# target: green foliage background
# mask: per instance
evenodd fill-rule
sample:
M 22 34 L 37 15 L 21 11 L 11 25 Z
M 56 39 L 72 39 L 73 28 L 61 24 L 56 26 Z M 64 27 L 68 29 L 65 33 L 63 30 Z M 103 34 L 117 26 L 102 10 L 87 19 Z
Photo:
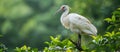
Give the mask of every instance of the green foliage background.
M 39 50 L 43 50 L 44 47 L 48 45 L 44 44 L 45 41 L 50 41 L 49 36 L 56 36 L 56 34 L 61 34 L 62 39 L 66 39 L 66 37 L 69 38 L 69 36 L 73 36 L 73 40 L 75 36 L 73 35 L 69 35 L 73 33 L 67 31 L 61 24 L 60 21 L 60 14 L 55 15 L 55 13 L 60 6 L 64 4 L 66 4 L 70 6 L 71 8 L 70 12 L 74 12 L 82 15 L 89 19 L 97 28 L 98 30 L 98 34 L 102 35 L 105 34 L 106 31 L 114 32 L 117 33 L 119 29 L 118 24 L 116 28 L 116 23 L 120 24 L 118 23 L 120 22 L 112 22 L 111 24 L 112 19 L 105 19 L 105 17 L 111 17 L 111 15 L 114 20 L 114 15 L 115 17 L 117 12 L 117 17 L 118 21 L 120 21 L 120 19 L 118 19 L 119 15 L 118 15 L 120 12 L 118 11 L 112 13 L 113 11 L 120 7 L 120 1 L 118 0 L 84 0 L 0 0 L 0 41 L 2 45 L 2 47 L 3 47 L 9 51 L 13 51 L 11 50 L 17 47 L 20 47 L 24 45 L 27 45 L 33 48 L 38 48 Z M 104 19 L 108 21 L 110 23 L 104 22 Z M 107 29 L 108 25 L 109 26 L 109 27 L 108 30 Z M 4 43 L 5 46 L 3 46 Z

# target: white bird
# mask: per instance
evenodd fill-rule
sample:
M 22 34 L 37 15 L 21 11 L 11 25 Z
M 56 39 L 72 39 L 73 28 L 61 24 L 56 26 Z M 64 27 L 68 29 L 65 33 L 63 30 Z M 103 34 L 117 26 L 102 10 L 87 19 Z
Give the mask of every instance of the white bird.
M 62 15 L 61 16 L 60 20 L 62 24 L 66 29 L 70 29 L 71 31 L 75 33 L 80 34 L 79 36 L 85 34 L 88 35 L 95 35 L 96 37 L 97 33 L 97 30 L 95 26 L 86 18 L 83 16 L 76 13 L 69 13 L 69 11 L 70 7 L 67 5 L 62 5 L 58 11 L 63 11 Z M 81 37 L 79 37 L 79 38 L 80 38 Z

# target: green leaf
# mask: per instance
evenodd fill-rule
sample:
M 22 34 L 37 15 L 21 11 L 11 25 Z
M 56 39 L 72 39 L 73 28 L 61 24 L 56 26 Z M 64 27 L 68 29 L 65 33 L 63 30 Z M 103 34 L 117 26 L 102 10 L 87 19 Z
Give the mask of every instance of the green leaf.
M 115 15 L 112 15 L 112 21 L 115 22 L 116 20 Z
M 33 48 L 32 51 L 33 52 L 38 52 L 38 49 L 37 48 Z
M 120 8 L 117 8 L 117 10 L 120 10 Z
M 107 27 L 107 30 L 109 30 L 114 26 L 112 25 L 111 25 Z
M 50 39 L 52 40 L 56 39 L 52 36 L 50 36 Z
M 113 30 L 111 36 L 115 35 L 115 32 Z
M 49 42 L 45 42 L 45 44 L 50 45 L 50 43 Z
M 27 45 L 25 45 L 21 47 L 21 50 L 30 50 L 32 48 L 25 46 Z
M 106 20 L 104 21 L 110 22 L 113 20 L 111 18 L 107 18 L 103 20 Z
M 119 35 L 120 35 L 120 32 L 115 33 Z

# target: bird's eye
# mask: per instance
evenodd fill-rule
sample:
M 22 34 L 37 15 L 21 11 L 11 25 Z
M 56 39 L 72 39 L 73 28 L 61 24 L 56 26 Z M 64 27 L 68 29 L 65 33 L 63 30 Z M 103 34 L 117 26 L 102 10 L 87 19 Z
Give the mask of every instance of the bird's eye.
M 64 6 L 63 8 L 65 8 Z
M 62 7 L 62 9 L 63 11 L 65 7 Z

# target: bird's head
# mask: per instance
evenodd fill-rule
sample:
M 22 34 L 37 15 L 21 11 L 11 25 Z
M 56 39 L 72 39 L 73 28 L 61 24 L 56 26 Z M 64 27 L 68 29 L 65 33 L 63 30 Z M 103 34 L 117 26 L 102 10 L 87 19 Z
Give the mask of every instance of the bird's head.
M 60 10 L 64 11 L 69 10 L 69 6 L 67 5 L 62 5 L 60 8 Z
M 63 12 L 70 9 L 71 8 L 67 5 L 62 5 L 58 11 L 57 12 L 63 11 Z

